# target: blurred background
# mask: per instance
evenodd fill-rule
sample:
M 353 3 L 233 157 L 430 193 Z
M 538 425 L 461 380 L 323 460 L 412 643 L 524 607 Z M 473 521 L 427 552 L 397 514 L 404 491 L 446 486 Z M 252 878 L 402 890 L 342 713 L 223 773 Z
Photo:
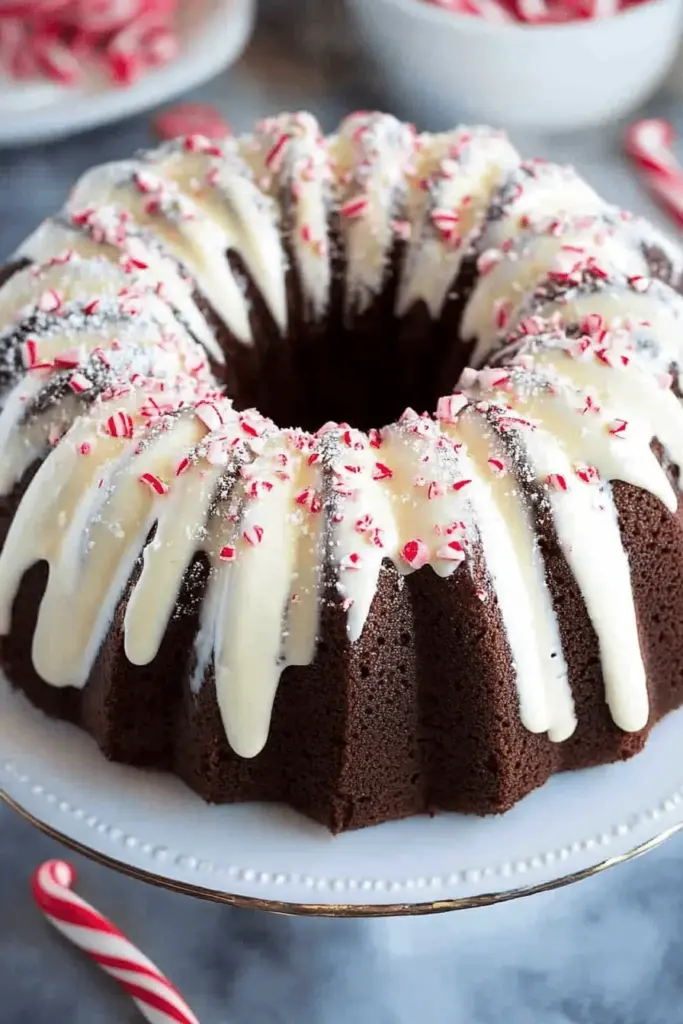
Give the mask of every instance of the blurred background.
M 607 199 L 652 217 L 674 235 L 681 229 L 652 199 L 622 152 L 625 127 L 643 116 L 665 118 L 683 132 L 683 72 L 678 52 L 683 0 L 651 0 L 620 10 L 602 0 L 566 5 L 539 0 L 492 9 L 480 0 L 435 4 L 419 0 L 185 0 L 175 40 L 156 35 L 150 68 L 117 85 L 100 70 L 86 69 L 82 51 L 66 56 L 49 35 L 38 66 L 12 66 L 26 41 L 0 28 L 0 176 L 0 250 L 7 257 L 36 223 L 61 205 L 74 178 L 93 163 L 114 159 L 151 143 L 156 115 L 176 100 L 211 105 L 239 132 L 265 113 L 301 108 L 313 110 L 328 131 L 351 109 L 381 107 L 430 129 L 449 127 L 460 120 L 487 121 L 508 129 L 522 152 L 574 164 Z M 343 1024 L 402 1024 L 414 1021 L 592 1024 L 670 1024 L 683 1019 L 683 836 L 641 859 L 565 890 L 496 907 L 422 920 L 363 922 L 274 918 L 202 903 L 149 888 L 82 861 L 83 892 L 121 925 L 178 984 L 204 1024 Z M 75 951 L 61 942 L 30 907 L 26 876 L 42 858 L 60 855 L 59 848 L 0 805 L 0 1022 L 13 1023 L 119 1024 L 138 1019 L 125 999 Z M 0 0 L 0 27 L 7 12 L 23 17 L 27 5 Z M 125 48 L 117 52 L 117 73 L 125 79 L 131 70 Z
M 666 223 L 621 155 L 624 127 L 640 116 L 653 115 L 683 122 L 683 59 L 679 54 L 683 0 L 645 0 L 607 17 L 577 16 L 568 22 L 529 24 L 513 19 L 501 23 L 444 6 L 479 3 L 561 4 L 560 0 L 258 0 L 180 0 L 179 52 L 163 66 L 149 69 L 128 87 L 115 84 L 77 57 L 78 83 L 63 85 L 40 65 L 40 77 L 0 73 L 0 245 L 8 254 L 36 220 L 58 207 L 75 176 L 96 160 L 108 160 L 152 143 L 154 115 L 174 98 L 212 105 L 238 133 L 264 113 L 299 108 L 312 110 L 328 131 L 351 109 L 382 107 L 427 129 L 448 128 L 461 121 L 505 127 L 523 152 L 575 164 L 607 198 Z M 3 43 L 3 7 L 29 6 L 37 0 L 0 0 L 0 68 L 11 53 Z M 616 3 L 624 0 L 566 0 L 570 4 Z M 562 6 L 549 11 L 568 14 Z

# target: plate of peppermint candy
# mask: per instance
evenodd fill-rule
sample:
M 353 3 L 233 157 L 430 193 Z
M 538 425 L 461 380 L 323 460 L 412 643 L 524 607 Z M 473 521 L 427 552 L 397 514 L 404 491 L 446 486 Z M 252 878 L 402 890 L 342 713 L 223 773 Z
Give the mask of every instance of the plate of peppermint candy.
M 124 118 L 155 106 L 217 75 L 240 56 L 251 34 L 255 13 L 255 0 L 0 0 L 0 147 L 47 141 Z

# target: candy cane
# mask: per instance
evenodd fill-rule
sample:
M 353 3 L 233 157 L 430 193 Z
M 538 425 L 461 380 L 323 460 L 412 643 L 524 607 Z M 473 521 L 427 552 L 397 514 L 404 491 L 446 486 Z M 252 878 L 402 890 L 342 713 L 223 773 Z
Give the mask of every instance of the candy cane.
M 675 134 L 672 124 L 662 119 L 645 119 L 634 124 L 627 130 L 624 141 L 625 149 L 642 175 L 645 184 L 652 195 L 677 223 L 683 225 L 683 171 L 673 152 Z
M 200 1024 L 178 992 L 152 962 L 148 959 L 107 919 L 70 889 L 76 878 L 74 867 L 64 861 L 52 860 L 44 863 L 36 870 L 32 878 L 32 890 L 35 901 L 49 922 L 70 941 L 89 955 L 108 974 L 117 980 L 134 1001 L 145 1019 L 154 1024 Z

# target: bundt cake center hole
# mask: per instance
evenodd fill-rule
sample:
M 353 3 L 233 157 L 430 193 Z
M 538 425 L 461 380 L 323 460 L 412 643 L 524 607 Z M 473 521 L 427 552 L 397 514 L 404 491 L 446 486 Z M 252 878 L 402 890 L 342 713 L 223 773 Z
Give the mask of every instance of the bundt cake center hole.
M 254 406 L 281 427 L 294 427 L 314 432 L 327 422 L 343 423 L 364 431 L 395 422 L 408 406 L 418 413 L 434 413 L 439 396 L 452 391 L 466 363 L 458 337 L 439 351 L 425 331 L 410 339 L 402 339 L 398 324 L 389 318 L 383 323 L 377 323 L 373 331 L 345 328 L 338 324 L 325 331 L 307 333 L 302 339 L 281 339 L 259 355 L 257 366 L 250 366 L 246 360 L 236 367 L 233 362 L 234 380 L 224 382 L 239 411 Z

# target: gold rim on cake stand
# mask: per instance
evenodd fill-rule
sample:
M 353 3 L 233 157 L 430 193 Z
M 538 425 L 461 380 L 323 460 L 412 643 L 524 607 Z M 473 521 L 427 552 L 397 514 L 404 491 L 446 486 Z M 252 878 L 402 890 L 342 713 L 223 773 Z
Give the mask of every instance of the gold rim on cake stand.
M 128 877 L 174 892 L 213 902 L 242 908 L 294 916 L 349 918 L 370 918 L 426 915 L 487 906 L 557 889 L 593 876 L 651 851 L 683 829 L 683 820 L 626 852 L 606 859 L 592 866 L 543 883 L 475 896 L 416 903 L 370 904 L 295 903 L 240 895 L 177 881 L 147 870 L 133 867 L 117 859 L 90 848 L 38 819 L 0 789 L 0 799 L 21 817 L 40 831 L 75 852 L 83 855 L 93 861 Z

